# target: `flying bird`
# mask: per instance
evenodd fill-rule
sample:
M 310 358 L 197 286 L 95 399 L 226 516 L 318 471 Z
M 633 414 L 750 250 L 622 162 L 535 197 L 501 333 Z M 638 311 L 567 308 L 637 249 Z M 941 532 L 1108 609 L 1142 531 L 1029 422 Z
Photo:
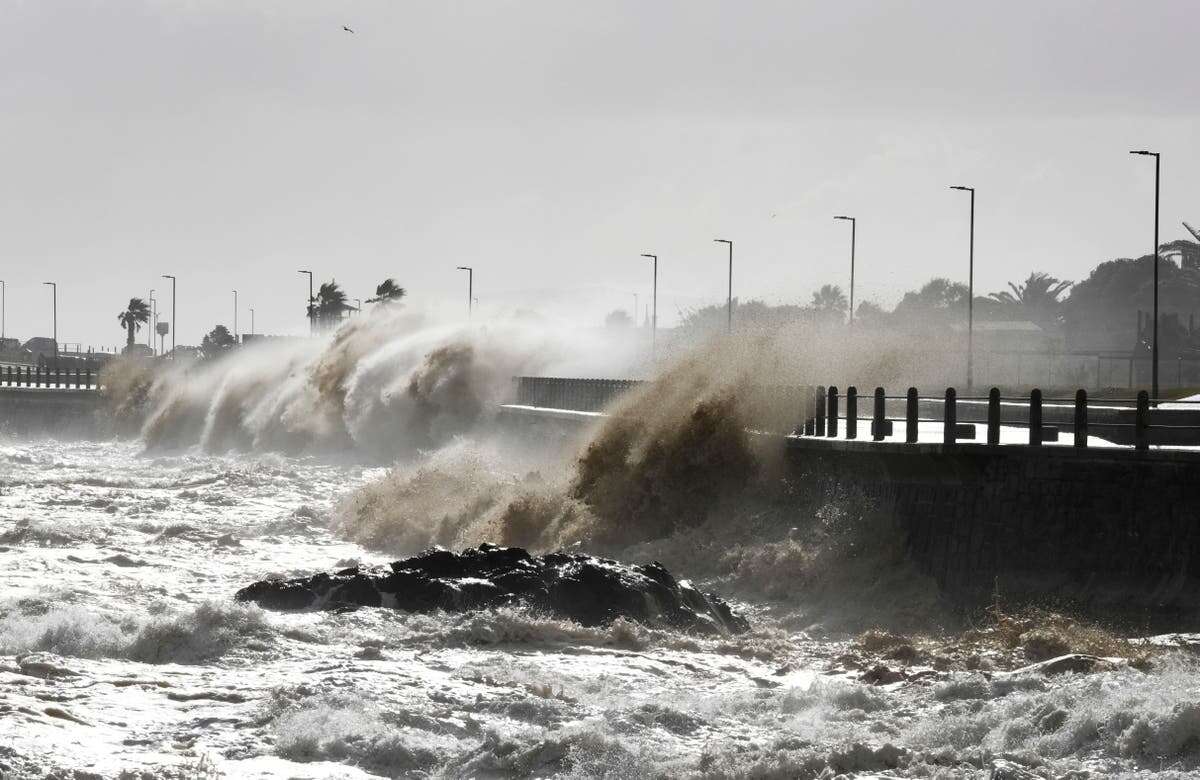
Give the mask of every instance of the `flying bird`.
M 355 31 L 350 28 L 350 27 L 343 25 L 343 30 L 349 33 L 354 33 Z

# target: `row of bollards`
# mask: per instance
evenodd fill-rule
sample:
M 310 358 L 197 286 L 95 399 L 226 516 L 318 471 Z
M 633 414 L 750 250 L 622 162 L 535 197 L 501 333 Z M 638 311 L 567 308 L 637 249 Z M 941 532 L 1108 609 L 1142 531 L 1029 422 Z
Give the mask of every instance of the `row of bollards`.
M 1027 398 L 1003 399 L 998 388 L 992 388 L 987 397 L 986 444 L 994 446 L 1001 444 L 1001 401 L 1027 403 L 1028 413 L 1026 420 L 1009 424 L 1027 426 L 1029 446 L 1041 446 L 1045 441 L 1058 441 L 1059 427 L 1043 423 L 1043 395 L 1041 389 L 1033 389 Z M 919 442 L 919 422 L 939 422 L 935 419 L 921 419 L 919 415 L 920 397 L 916 388 L 909 387 L 904 397 L 889 397 L 881 386 L 874 389 L 870 434 L 873 441 L 882 441 L 893 433 L 892 420 L 887 417 L 886 410 L 888 400 L 905 400 L 905 443 Z M 839 403 L 842 398 L 836 386 L 816 388 L 801 430 L 806 435 L 831 438 L 839 437 Z M 947 388 L 942 399 L 928 398 L 924 400 L 943 402 L 942 443 L 948 445 L 975 438 L 975 425 L 971 423 L 958 424 L 958 399 L 956 388 Z M 1137 394 L 1134 423 L 1105 423 L 1107 427 L 1134 427 L 1134 447 L 1139 450 L 1148 450 L 1151 429 L 1149 395 L 1145 390 Z M 1073 445 L 1078 448 L 1087 448 L 1089 432 L 1087 390 L 1079 389 L 1074 397 Z M 858 434 L 858 390 L 850 385 L 844 395 L 845 409 L 846 439 L 855 440 Z
M 23 371 L 20 367 L 6 366 L 0 374 L 4 385 L 10 387 L 44 387 L 88 389 L 92 388 L 92 374 L 90 366 L 83 370 L 76 368 L 72 370 L 48 369 L 25 367 Z

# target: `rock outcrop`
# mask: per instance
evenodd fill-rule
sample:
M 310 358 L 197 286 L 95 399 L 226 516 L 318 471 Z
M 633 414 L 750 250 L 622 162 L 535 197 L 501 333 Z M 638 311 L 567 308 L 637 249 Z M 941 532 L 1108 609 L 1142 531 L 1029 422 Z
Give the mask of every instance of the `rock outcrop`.
M 260 581 L 239 590 L 235 598 L 273 610 L 324 609 L 350 605 L 394 608 L 414 612 L 446 611 L 459 612 L 515 606 L 589 626 L 607 625 L 620 616 L 647 625 L 708 634 L 728 634 L 748 631 L 748 623 L 716 595 L 702 593 L 685 580 L 679 582 L 660 564 L 633 566 L 585 555 L 561 553 L 533 556 L 523 549 L 484 545 L 458 554 L 437 548 L 380 568 L 351 567 L 332 574 L 322 573 L 306 578 Z

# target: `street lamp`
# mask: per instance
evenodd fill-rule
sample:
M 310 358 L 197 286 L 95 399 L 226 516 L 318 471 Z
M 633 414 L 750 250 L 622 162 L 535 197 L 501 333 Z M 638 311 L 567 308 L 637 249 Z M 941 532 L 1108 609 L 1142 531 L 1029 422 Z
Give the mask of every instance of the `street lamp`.
M 309 270 L 300 270 L 297 272 L 308 276 L 309 284 L 309 291 L 307 312 L 310 324 L 310 336 L 315 332 L 315 318 L 313 288 L 313 273 Z
M 975 188 L 966 186 L 952 185 L 949 189 L 970 192 L 970 232 L 969 255 L 968 336 L 967 379 L 967 386 L 970 390 L 973 385 L 973 260 L 975 213 Z
M 1160 177 L 1160 153 L 1143 150 L 1133 150 L 1131 154 L 1154 157 L 1155 163 L 1155 207 L 1152 256 L 1153 262 L 1153 326 L 1152 349 L 1152 399 L 1157 403 L 1159 392 L 1158 374 L 1159 364 L 1158 320 L 1159 278 L 1158 246 L 1159 242 Z
M 169 325 L 172 337 L 172 348 L 171 359 L 176 360 L 176 336 L 178 329 L 178 325 L 176 313 L 176 277 L 172 275 L 162 275 L 162 278 L 171 280 L 172 284 L 172 292 L 171 321 Z
M 238 291 L 233 289 L 234 307 L 234 318 L 233 322 L 234 326 L 234 333 L 235 345 L 238 341 Z
M 471 318 L 473 307 L 473 267 L 468 267 L 460 266 L 455 269 L 468 271 L 468 297 L 469 319 Z
M 249 311 L 251 316 L 251 335 L 256 335 L 255 322 L 255 310 L 253 307 L 249 307 Z
M 154 309 L 155 301 L 154 296 L 155 290 L 151 288 L 149 295 L 148 302 L 150 310 L 150 323 L 148 329 L 148 341 L 147 345 L 150 349 L 153 356 L 154 352 L 153 342 L 154 332 Z
M 653 304 L 652 327 L 652 358 L 654 353 L 656 344 L 657 314 L 657 264 L 658 260 L 657 255 L 644 253 L 640 256 L 653 260 Z
M 5 335 L 6 305 L 6 282 L 0 279 L 0 340 L 4 339 Z
M 43 282 L 43 284 L 52 287 L 52 302 L 53 324 L 54 361 L 56 371 L 58 367 L 58 358 L 57 323 L 57 286 L 55 282 Z
M 835 220 L 850 221 L 852 229 L 851 242 L 850 282 L 849 313 L 849 325 L 852 326 L 854 314 L 855 261 L 856 241 L 856 218 L 843 215 L 834 216 Z
M 728 277 L 727 312 L 727 332 L 731 333 L 732 329 L 732 274 L 733 252 L 733 241 L 722 239 L 714 239 L 714 243 L 722 243 L 728 245 L 728 266 L 729 264 Z

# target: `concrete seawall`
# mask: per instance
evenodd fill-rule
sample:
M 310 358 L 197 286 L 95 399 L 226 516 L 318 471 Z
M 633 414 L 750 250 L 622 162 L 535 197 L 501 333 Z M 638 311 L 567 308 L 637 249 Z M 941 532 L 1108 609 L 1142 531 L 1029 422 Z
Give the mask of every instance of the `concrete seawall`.
M 911 556 L 954 599 L 978 606 L 995 597 L 1022 602 L 1064 600 L 1085 605 L 1124 604 L 1135 610 L 1182 611 L 1195 609 L 1200 588 L 1200 454 L 1191 452 L 1019 447 L 913 445 L 792 438 L 787 449 L 795 468 L 828 476 L 842 487 L 856 489 L 875 498 L 905 533 Z
M 0 391 L 0 429 L 9 434 L 24 436 L 50 436 L 76 438 L 87 438 L 100 435 L 105 427 L 99 415 L 103 400 L 97 391 L 54 388 L 20 388 L 2 387 Z

